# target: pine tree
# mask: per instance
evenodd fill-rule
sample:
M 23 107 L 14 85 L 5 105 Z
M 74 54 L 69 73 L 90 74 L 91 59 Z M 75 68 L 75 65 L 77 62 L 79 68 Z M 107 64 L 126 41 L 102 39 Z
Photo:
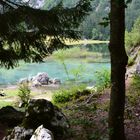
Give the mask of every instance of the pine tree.
M 85 15 L 87 15 L 89 10 L 91 10 L 90 4 L 90 0 L 80 0 L 76 6 L 70 8 L 64 7 L 62 1 L 56 6 L 48 10 L 39 9 L 32 7 L 26 2 L 15 0 L 0 0 L 0 67 L 12 68 L 18 65 L 18 60 L 23 60 L 26 62 L 42 62 L 45 57 L 49 55 L 55 50 L 62 48 L 67 47 L 64 42 L 65 39 L 76 39 L 80 38 L 80 32 L 78 31 L 78 27 L 82 21 Z

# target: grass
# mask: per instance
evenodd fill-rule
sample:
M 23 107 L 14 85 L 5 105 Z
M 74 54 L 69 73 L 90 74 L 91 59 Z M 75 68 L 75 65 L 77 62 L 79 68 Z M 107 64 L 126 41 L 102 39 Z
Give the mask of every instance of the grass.
M 109 43 L 109 41 L 105 41 L 95 40 L 88 40 L 84 39 L 86 40 L 79 40 L 75 41 L 67 40 L 64 42 L 68 45 L 77 45 L 86 44 L 84 45 L 89 44 L 102 44 L 107 43 L 105 44 Z
M 85 85 L 81 85 L 79 86 L 75 86 L 68 89 L 61 89 L 57 91 L 53 94 L 52 99 L 53 103 L 57 104 L 61 103 L 65 103 L 70 101 L 75 100 L 81 96 L 83 95 L 90 94 L 90 91 L 84 89 L 87 87 Z
M 87 140 L 103 140 L 107 135 L 107 128 L 106 130 L 107 124 L 107 119 L 105 115 L 104 117 L 104 112 L 106 112 L 107 111 L 103 109 L 102 111 L 101 106 L 102 103 L 99 103 L 98 100 L 101 96 L 101 94 L 97 93 L 96 92 L 96 96 L 92 96 L 91 101 L 87 102 L 86 102 L 90 97 L 93 94 L 82 96 L 83 98 L 84 96 L 83 100 L 80 100 L 78 99 L 74 101 L 70 101 L 65 107 L 64 105 L 62 109 L 66 116 L 67 116 L 70 123 L 71 128 L 68 130 L 68 134 L 66 134 L 66 138 L 63 139 L 67 140 L 70 140 L 71 137 L 74 140 L 78 140 L 82 139 Z
M 13 106 L 14 105 L 13 102 L 4 101 L 0 100 L 0 108 L 7 106 Z
M 102 58 L 102 54 L 97 52 L 89 52 L 86 48 L 72 47 L 73 48 L 64 49 L 56 51 L 52 54 L 51 58 L 55 58 L 56 60 L 62 58 L 60 59 L 64 59 L 79 58 L 92 58 L 96 59 L 97 57 L 100 58 L 98 57 Z
M 129 104 L 133 105 L 133 106 L 137 104 L 139 99 L 140 99 L 140 76 L 136 75 L 134 75 L 132 81 L 132 83 L 130 87 L 127 91 L 127 97 Z
M 0 108 L 8 105 L 14 106 L 18 105 L 17 104 L 20 100 L 18 96 L 19 92 L 19 89 L 17 88 L 13 88 L 15 89 L 3 89 L 5 94 L 6 94 L 6 96 L 0 97 Z M 31 93 L 31 97 L 35 97 L 36 95 L 39 96 L 38 93 L 39 92 L 36 92 L 32 91 Z M 44 93 L 44 96 L 51 96 L 50 95 L 50 94 L 49 92 L 48 95 L 47 94 L 47 93 Z
M 4 89 L 4 94 L 5 92 L 6 96 L 2 98 L 6 98 L 13 97 L 18 95 L 18 89 Z

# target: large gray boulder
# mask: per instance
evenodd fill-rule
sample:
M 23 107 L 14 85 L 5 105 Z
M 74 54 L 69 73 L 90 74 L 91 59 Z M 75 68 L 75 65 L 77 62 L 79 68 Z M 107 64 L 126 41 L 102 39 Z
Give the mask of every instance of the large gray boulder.
M 43 127 L 43 125 L 42 125 L 38 127 L 35 131 L 30 140 L 54 140 L 54 137 L 51 131 Z
M 53 105 L 52 103 L 44 99 L 40 99 L 36 100 L 34 99 L 29 102 L 28 108 L 26 112 L 25 117 L 23 121 L 23 123 L 24 127 L 28 129 L 28 128 L 36 130 L 35 129 L 38 127 L 43 124 L 43 126 L 51 131 L 56 136 L 63 135 L 69 126 L 67 119 L 65 116 L 58 107 L 54 106 Z
M 11 133 L 11 134 L 3 138 L 3 140 L 29 140 L 31 137 L 33 133 L 33 129 L 26 129 L 23 127 L 22 127 L 16 126 L 18 127 L 14 127 L 14 128 Z
M 43 72 L 44 73 L 39 73 L 35 76 L 32 78 L 32 82 L 35 83 L 33 82 L 37 83 L 37 82 L 41 84 L 42 85 L 48 85 L 50 77 L 49 79 L 49 77 L 47 73 Z

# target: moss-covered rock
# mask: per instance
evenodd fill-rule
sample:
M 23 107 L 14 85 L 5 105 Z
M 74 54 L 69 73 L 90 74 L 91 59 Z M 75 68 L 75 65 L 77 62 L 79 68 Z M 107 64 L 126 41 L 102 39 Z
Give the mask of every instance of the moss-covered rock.
M 67 119 L 65 116 L 58 107 L 54 106 L 53 105 L 52 103 L 44 99 L 40 99 L 36 100 L 34 99 L 29 102 L 29 105 L 26 112 L 25 117 L 23 121 L 23 126 L 27 129 L 34 129 L 34 130 L 41 125 L 42 125 L 46 128 L 50 130 L 55 134 L 53 135 L 62 135 L 66 130 L 69 126 Z

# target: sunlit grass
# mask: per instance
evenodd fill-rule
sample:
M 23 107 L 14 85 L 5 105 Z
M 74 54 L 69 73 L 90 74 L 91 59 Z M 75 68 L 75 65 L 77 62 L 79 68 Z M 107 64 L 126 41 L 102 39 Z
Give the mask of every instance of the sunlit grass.
M 0 108 L 7 106 L 13 106 L 14 105 L 13 102 L 0 100 Z
M 78 41 L 67 40 L 64 42 L 68 45 L 78 45 L 85 44 L 83 45 L 92 44 L 104 44 L 105 42 L 105 44 L 109 43 L 109 41 L 105 41 L 95 40 L 88 40 L 84 39 L 86 40 L 76 40 Z
M 78 47 L 71 47 L 73 48 L 64 49 L 56 51 L 52 54 L 52 57 L 56 58 L 54 59 L 62 58 L 60 59 L 64 58 L 62 59 L 75 58 L 84 58 L 88 57 L 92 58 L 95 57 L 93 58 L 102 57 L 102 54 L 98 52 L 91 52 L 86 49 L 87 48 L 82 48 L 82 49 Z
M 3 91 L 5 94 L 5 96 L 0 96 L 0 108 L 10 105 L 11 106 L 15 106 L 15 105 L 17 106 L 20 101 L 20 99 L 18 95 L 19 94 L 19 90 L 17 86 L 16 88 L 9 88 L 3 89 Z M 52 98 L 52 92 L 50 91 L 43 91 L 43 90 L 42 88 L 42 92 L 40 88 L 40 90 L 31 90 L 30 96 L 31 94 L 31 99 L 37 99 L 42 98 L 40 99 L 44 98 L 43 99 L 51 100 Z

